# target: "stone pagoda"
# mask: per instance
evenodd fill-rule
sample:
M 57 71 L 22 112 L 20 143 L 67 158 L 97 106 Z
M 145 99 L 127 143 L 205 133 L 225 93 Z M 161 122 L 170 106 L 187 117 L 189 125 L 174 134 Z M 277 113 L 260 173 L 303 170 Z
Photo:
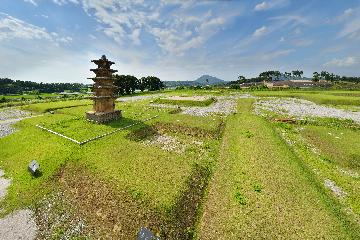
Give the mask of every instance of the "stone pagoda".
M 114 95 L 114 91 L 116 87 L 113 83 L 113 73 L 118 71 L 110 68 L 110 66 L 115 63 L 108 60 L 104 54 L 100 59 L 90 61 L 97 65 L 97 69 L 91 69 L 89 70 L 95 73 L 96 77 L 90 78 L 95 82 L 92 88 L 94 95 L 92 98 L 94 102 L 93 105 L 93 110 L 86 113 L 86 118 L 89 120 L 94 121 L 98 123 L 105 123 L 117 119 L 121 117 L 121 110 L 115 110 L 115 102 L 116 96 Z

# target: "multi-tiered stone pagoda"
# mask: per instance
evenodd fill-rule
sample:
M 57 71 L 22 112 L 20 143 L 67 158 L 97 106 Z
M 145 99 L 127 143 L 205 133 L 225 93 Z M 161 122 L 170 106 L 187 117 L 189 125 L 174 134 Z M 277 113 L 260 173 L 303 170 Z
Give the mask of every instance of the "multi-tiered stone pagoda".
M 117 119 L 121 116 L 121 110 L 115 110 L 115 102 L 116 96 L 114 95 L 114 91 L 116 87 L 114 84 L 113 73 L 118 71 L 110 68 L 110 66 L 115 63 L 108 60 L 104 54 L 101 59 L 95 60 L 90 61 L 94 63 L 98 66 L 96 69 L 89 69 L 95 73 L 96 77 L 90 78 L 95 82 L 92 88 L 94 95 L 92 98 L 94 102 L 93 105 L 93 110 L 86 113 L 86 118 L 89 120 L 94 121 L 98 123 L 105 123 Z

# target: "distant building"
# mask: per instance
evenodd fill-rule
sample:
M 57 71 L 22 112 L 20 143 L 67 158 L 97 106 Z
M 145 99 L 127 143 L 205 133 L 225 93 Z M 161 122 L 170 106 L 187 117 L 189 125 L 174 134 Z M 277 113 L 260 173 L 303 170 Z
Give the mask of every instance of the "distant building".
M 315 83 L 310 80 L 298 80 L 293 79 L 289 80 L 279 81 L 263 82 L 265 83 L 263 84 L 269 88 L 310 88 L 316 86 L 316 83 Z

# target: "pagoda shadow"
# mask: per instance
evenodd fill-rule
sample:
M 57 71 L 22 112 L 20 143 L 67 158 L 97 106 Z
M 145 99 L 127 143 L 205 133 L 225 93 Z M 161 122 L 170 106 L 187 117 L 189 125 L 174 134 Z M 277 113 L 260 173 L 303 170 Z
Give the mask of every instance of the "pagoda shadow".
M 142 128 L 147 126 L 149 126 L 142 121 L 143 120 L 139 120 L 123 117 L 118 119 L 107 123 L 104 123 L 102 124 L 113 128 L 123 128 L 132 125 L 132 127 Z

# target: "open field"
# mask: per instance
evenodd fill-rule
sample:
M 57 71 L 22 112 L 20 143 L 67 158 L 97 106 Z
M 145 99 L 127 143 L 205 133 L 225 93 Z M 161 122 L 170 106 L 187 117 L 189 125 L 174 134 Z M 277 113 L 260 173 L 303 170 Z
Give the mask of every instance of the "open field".
M 88 100 L 75 100 L 39 103 L 24 106 L 20 109 L 32 113 L 31 118 L 20 119 L 22 115 L 11 126 L 16 130 L 6 133 L 0 140 L 0 169 L 4 171 L 4 176 L 0 176 L 0 191 L 3 179 L 12 179 L 1 201 L 0 226 L 7 225 L 4 219 L 19 210 L 29 209 L 32 214 L 28 214 L 36 224 L 37 238 L 134 239 L 139 229 L 144 226 L 163 239 L 360 239 L 360 233 L 360 141 L 359 123 L 350 119 L 318 114 L 309 111 L 310 115 L 303 118 L 283 108 L 280 103 L 277 109 L 257 108 L 276 97 L 276 101 L 286 102 L 288 98 L 303 99 L 318 104 L 316 113 L 337 110 L 356 115 L 360 104 L 360 91 L 260 91 L 248 93 L 222 89 L 218 90 L 180 91 L 166 91 L 161 93 L 161 97 L 174 96 L 194 97 L 203 101 L 170 99 L 171 102 L 155 102 L 160 96 L 127 98 L 116 103 L 116 108 L 122 110 L 123 118 L 107 124 L 95 124 L 87 121 L 84 116 L 85 112 L 91 109 L 92 102 Z M 133 126 L 80 146 L 68 140 L 38 128 L 37 124 L 79 141 L 83 141 L 133 124 Z M 27 170 L 27 164 L 35 158 L 41 165 L 41 176 L 32 177 Z M 179 109 L 173 107 L 173 101 L 188 101 Z M 216 98 L 212 103 L 197 105 L 211 97 Z M 10 112 L 0 125 L 12 119 Z
M 305 99 L 319 104 L 336 105 L 343 105 L 360 106 L 360 91 L 293 91 L 287 90 L 285 91 L 261 91 L 254 93 L 255 96 L 264 97 L 291 97 Z

